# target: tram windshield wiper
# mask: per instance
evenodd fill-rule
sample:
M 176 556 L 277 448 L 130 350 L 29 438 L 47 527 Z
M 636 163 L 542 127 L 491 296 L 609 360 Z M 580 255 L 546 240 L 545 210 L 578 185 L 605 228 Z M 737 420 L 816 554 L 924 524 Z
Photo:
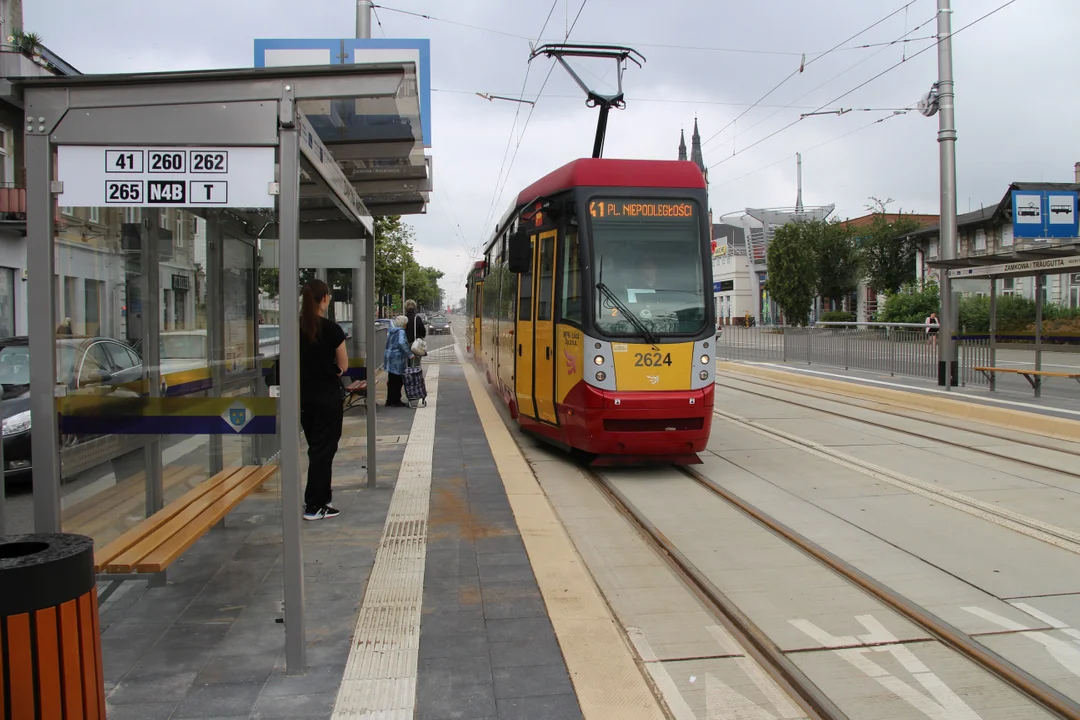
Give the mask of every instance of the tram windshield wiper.
M 651 332 L 636 314 L 622 302 L 612 290 L 605 284 L 602 281 L 597 283 L 596 287 L 600 290 L 635 327 L 644 337 L 646 341 L 656 349 L 657 341 Z

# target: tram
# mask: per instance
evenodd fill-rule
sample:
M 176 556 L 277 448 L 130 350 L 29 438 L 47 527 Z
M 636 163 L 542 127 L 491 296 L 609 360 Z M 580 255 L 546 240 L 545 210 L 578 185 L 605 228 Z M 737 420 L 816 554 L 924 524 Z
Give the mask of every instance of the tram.
M 693 162 L 602 159 L 573 160 L 522 191 L 499 223 L 480 260 L 468 273 L 467 312 L 472 324 L 468 350 L 498 391 L 522 429 L 557 446 L 588 456 L 593 464 L 696 463 L 709 438 L 714 400 L 715 328 L 708 205 L 703 175 Z

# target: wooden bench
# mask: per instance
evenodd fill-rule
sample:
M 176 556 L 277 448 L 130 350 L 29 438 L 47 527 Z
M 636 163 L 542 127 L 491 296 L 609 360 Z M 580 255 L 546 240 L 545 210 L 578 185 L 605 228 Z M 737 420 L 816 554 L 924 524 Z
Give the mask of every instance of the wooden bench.
M 343 411 L 347 411 L 358 405 L 366 405 L 367 380 L 357 380 L 347 384 L 343 380 L 343 385 L 346 392 Z
M 164 572 L 169 566 L 243 500 L 278 471 L 276 463 L 260 466 L 233 467 L 220 472 L 197 486 L 95 552 L 95 570 L 99 579 L 113 582 L 98 599 L 103 603 L 122 582 Z
M 1042 384 L 1042 377 L 1053 377 L 1070 378 L 1080 382 L 1080 373 L 1065 373 L 1036 370 L 1006 368 L 984 367 L 977 366 L 972 369 L 982 372 L 985 377 L 990 381 L 992 389 L 994 385 L 994 373 L 1009 373 L 1022 375 L 1026 378 L 1033 389 L 1037 390 Z

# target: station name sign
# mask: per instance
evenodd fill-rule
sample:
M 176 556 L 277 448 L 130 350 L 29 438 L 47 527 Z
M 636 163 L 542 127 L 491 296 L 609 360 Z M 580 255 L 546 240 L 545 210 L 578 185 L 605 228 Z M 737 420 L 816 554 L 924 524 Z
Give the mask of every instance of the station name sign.
M 648 220 L 679 220 L 692 219 L 696 217 L 695 203 L 684 201 L 658 201 L 631 199 L 597 199 L 589 202 L 589 214 L 595 220 L 643 219 Z
M 998 276 L 1012 274 L 1033 274 L 1039 272 L 1047 272 L 1052 274 L 1068 272 L 1071 268 L 1080 268 L 1080 256 L 1069 256 L 1067 257 L 1015 262 L 988 266 L 950 270 L 949 275 L 950 279 L 960 278 Z
M 275 168 L 275 147 L 122 147 L 61 145 L 58 149 L 57 176 L 64 186 L 58 200 L 62 207 L 211 207 L 274 208 L 276 198 L 271 192 Z

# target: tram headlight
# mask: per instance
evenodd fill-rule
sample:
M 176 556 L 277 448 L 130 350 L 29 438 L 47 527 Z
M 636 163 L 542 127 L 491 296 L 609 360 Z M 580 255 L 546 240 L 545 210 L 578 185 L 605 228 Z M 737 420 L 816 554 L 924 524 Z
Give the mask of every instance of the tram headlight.
M 599 382 L 603 382 L 606 378 L 606 374 L 602 371 L 598 371 L 595 375 L 595 379 Z
M 704 354 L 700 356 L 700 360 L 701 364 L 708 364 L 710 359 L 709 355 L 705 354 Z
M 707 370 L 703 370 L 699 372 L 699 378 L 704 381 L 704 380 L 708 380 L 709 374 Z
M 605 359 L 602 355 L 598 355 L 594 357 L 594 364 L 600 366 L 598 365 L 603 365 L 605 361 Z

